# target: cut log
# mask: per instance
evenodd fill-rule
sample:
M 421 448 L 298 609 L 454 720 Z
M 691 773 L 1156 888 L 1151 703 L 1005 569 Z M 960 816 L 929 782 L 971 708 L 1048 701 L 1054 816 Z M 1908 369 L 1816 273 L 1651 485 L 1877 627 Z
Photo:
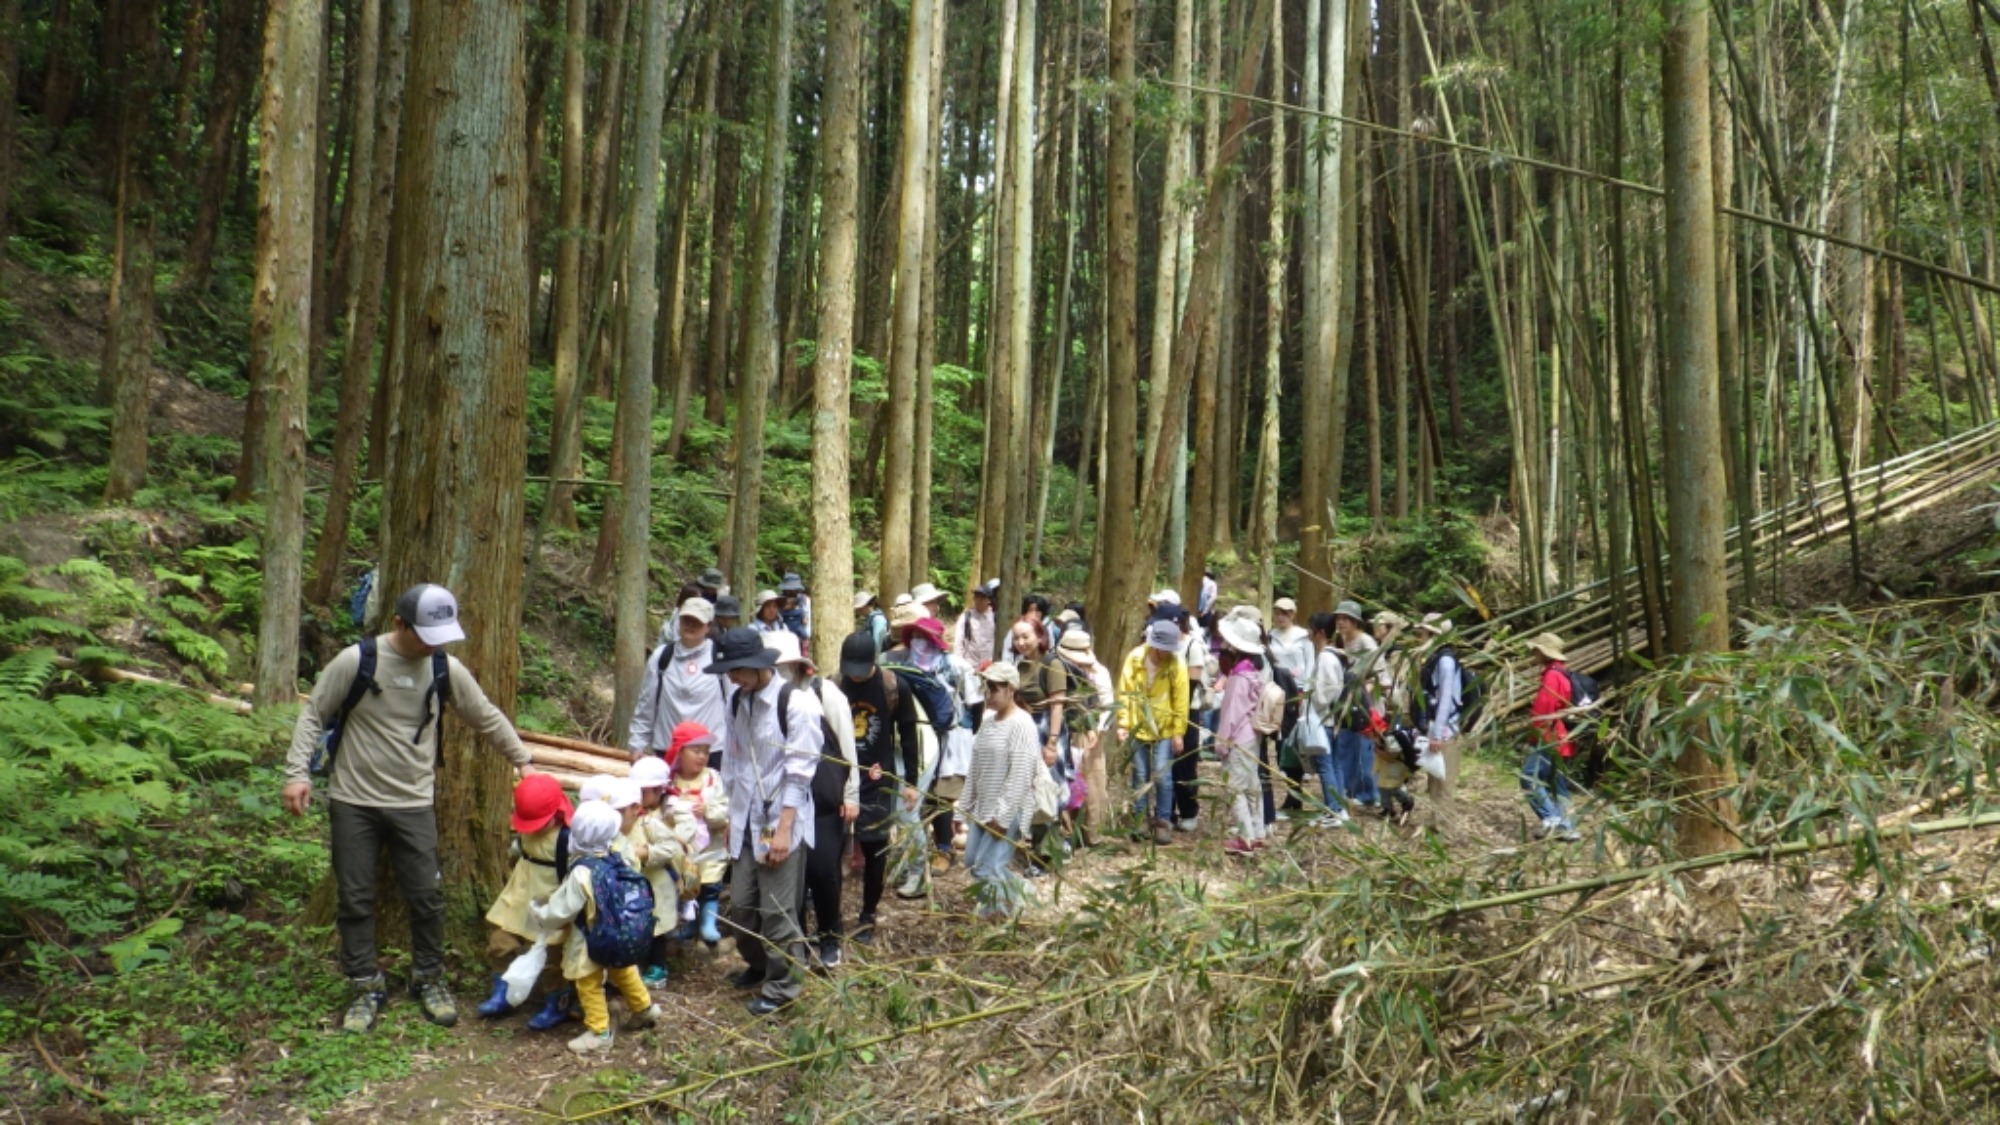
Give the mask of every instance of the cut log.
M 598 755 L 584 753 L 528 742 L 529 748 L 535 765 L 542 768 L 584 774 L 600 774 L 623 777 L 630 774 L 629 760 L 614 760 Z

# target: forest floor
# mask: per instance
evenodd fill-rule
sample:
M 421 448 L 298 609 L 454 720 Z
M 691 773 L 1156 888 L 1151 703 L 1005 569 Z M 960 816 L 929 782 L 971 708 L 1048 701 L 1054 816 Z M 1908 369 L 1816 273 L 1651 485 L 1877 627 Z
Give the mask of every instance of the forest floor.
M 1419 795 L 1419 809 L 1406 824 L 1390 824 L 1372 816 L 1356 819 L 1351 829 L 1333 833 L 1280 819 L 1269 851 L 1253 861 L 1226 857 L 1220 843 L 1229 832 L 1213 798 L 1205 800 L 1198 832 L 1175 834 L 1176 845 L 1167 848 L 1110 840 L 1072 856 L 1061 874 L 1034 882 L 1035 901 L 1014 928 L 991 927 L 973 922 L 963 867 L 936 879 L 931 897 L 912 901 L 886 895 L 873 947 L 847 942 L 844 965 L 830 978 L 814 976 L 798 1008 L 773 1020 L 759 1021 L 744 1011 L 745 998 L 726 978 L 742 966 L 728 942 L 713 954 L 697 946 L 677 960 L 670 983 L 655 991 L 669 1018 L 662 1030 L 621 1034 L 608 1059 L 585 1062 L 563 1047 L 578 1025 L 543 1034 L 525 1030 L 525 1014 L 486 1023 L 470 1013 L 475 997 L 460 995 L 464 1018 L 442 1044 L 413 1051 L 408 1076 L 366 1084 L 322 1113 L 295 1117 L 327 1122 L 515 1122 L 589 1111 L 698 1077 L 683 1066 L 688 1043 L 698 1041 L 710 1059 L 720 1043 L 745 1067 L 784 1054 L 793 1025 L 811 1026 L 841 1012 L 825 1002 L 837 986 L 868 974 L 872 966 L 954 958 L 997 938 L 1028 956 L 1062 957 L 1061 945 L 1050 946 L 1084 888 L 1108 889 L 1134 877 L 1198 886 L 1205 897 L 1226 901 L 1246 887 L 1258 868 L 1281 869 L 1292 863 L 1288 848 L 1324 855 L 1329 838 L 1414 850 L 1436 844 L 1470 861 L 1521 848 L 1580 847 L 1526 842 L 1527 813 L 1513 776 L 1498 762 L 1468 759 L 1453 813 L 1440 814 L 1440 804 Z M 774 1112 L 791 1080 L 782 1071 L 761 1082 L 759 1102 Z M 386 1010 L 380 1035 L 420 1020 L 411 1004 L 399 1001 Z M 281 1107 L 264 1103 L 233 1107 L 228 1117 L 261 1121 Z M 1206 761 L 1201 770 L 1207 794 L 1220 790 L 1220 765 Z M 849 883 L 845 914 L 854 914 L 859 887 Z M 753 1103 L 738 1106 L 753 1120 L 768 1120 Z M 708 1113 L 719 1103 L 698 1097 Z

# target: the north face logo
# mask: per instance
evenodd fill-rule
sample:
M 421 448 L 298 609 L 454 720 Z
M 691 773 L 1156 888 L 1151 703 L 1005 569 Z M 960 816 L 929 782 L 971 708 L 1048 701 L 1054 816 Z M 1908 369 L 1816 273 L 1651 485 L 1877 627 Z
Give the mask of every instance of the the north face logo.
M 455 620 L 455 607 L 446 604 L 444 605 L 436 605 L 423 612 L 428 624 Z

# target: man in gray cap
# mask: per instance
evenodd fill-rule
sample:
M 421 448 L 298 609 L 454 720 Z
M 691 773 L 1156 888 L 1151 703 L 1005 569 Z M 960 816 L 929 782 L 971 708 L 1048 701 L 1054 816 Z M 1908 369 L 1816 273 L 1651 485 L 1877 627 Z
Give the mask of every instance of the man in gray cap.
M 386 850 L 404 896 L 411 927 L 412 971 L 410 991 L 430 1021 L 448 1027 L 456 1021 L 456 1007 L 443 979 L 444 909 L 434 796 L 436 773 L 444 764 L 441 743 L 443 711 L 447 706 L 522 774 L 531 772 L 531 757 L 507 716 L 488 700 L 470 671 L 442 648 L 464 638 L 455 597 L 442 586 L 427 584 L 412 587 L 396 600 L 392 631 L 343 649 L 322 672 L 296 722 L 285 766 L 284 808 L 303 816 L 310 805 L 315 774 L 326 778 L 341 968 L 353 995 L 340 1023 L 344 1032 L 371 1031 L 387 998 L 387 985 L 377 960 L 374 914 L 377 864 Z
M 702 671 L 711 662 L 714 646 L 709 634 L 715 617 L 714 608 L 705 598 L 691 598 L 678 607 L 674 618 L 662 627 L 658 645 L 649 656 L 639 698 L 630 723 L 627 745 L 634 761 L 649 754 L 663 754 L 670 744 L 675 726 L 682 721 L 697 721 L 709 729 L 718 750 L 726 745 L 728 729 L 727 697 L 729 686 L 726 678 Z M 720 770 L 721 762 L 712 760 L 710 765 Z

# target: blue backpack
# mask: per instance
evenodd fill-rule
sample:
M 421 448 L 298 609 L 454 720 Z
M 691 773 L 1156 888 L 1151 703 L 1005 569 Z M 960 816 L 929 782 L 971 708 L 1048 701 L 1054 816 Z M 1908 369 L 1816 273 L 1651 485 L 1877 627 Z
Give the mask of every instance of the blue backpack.
M 945 738 L 958 721 L 956 701 L 951 690 L 935 676 L 902 661 L 883 660 L 882 666 L 896 674 L 902 689 L 914 695 L 940 739 Z
M 377 572 L 374 568 L 362 576 L 350 597 L 349 610 L 351 621 L 356 628 L 363 628 L 366 624 L 366 608 L 372 594 Z
M 587 952 L 592 961 L 605 968 L 619 968 L 637 965 L 647 953 L 654 931 L 654 898 L 651 885 L 643 875 L 616 856 L 588 856 L 576 859 L 576 863 L 590 871 L 596 907 L 595 917 L 582 927 Z

